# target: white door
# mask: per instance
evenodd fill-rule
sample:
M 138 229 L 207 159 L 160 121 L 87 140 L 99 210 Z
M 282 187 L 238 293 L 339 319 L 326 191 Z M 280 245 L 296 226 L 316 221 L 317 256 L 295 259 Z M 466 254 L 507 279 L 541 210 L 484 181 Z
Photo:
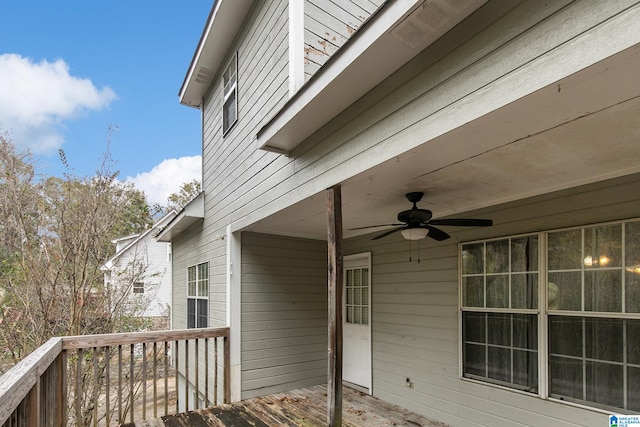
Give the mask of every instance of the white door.
M 343 334 L 343 381 L 363 387 L 371 392 L 371 333 L 370 322 L 371 318 L 370 253 L 354 255 L 344 257 Z

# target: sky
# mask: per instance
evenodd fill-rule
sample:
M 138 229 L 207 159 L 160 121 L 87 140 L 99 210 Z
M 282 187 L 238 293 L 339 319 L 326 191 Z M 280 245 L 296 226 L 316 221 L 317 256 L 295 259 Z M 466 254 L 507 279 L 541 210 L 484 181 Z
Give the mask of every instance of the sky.
M 166 198 L 184 183 L 201 177 L 201 118 L 199 110 L 178 104 L 178 94 L 214 0 L 0 0 L 0 128 L 8 133 L 18 149 L 28 148 L 34 155 L 41 172 L 47 175 L 60 176 L 66 171 L 60 160 L 58 149 L 63 149 L 72 172 L 82 177 L 94 174 L 108 145 L 121 181 L 131 182 L 146 193 L 149 202 L 166 204 Z

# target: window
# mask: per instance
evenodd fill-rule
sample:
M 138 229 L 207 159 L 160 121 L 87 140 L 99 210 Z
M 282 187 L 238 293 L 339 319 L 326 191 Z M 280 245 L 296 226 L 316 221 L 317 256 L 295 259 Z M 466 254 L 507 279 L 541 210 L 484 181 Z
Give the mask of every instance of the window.
M 237 121 L 237 52 L 231 60 L 223 74 L 223 135 L 225 135 Z
M 143 294 L 145 291 L 143 282 L 134 282 L 132 290 L 134 294 Z
M 549 350 L 550 396 L 580 402 L 589 402 L 597 406 L 618 408 L 640 411 L 640 316 L 640 292 L 640 221 L 635 221 L 553 232 L 548 234 L 549 340 Z
M 463 333 L 463 373 L 465 377 L 479 379 L 532 392 L 538 391 L 538 237 L 533 235 L 462 245 Z
M 187 328 L 204 328 L 208 327 L 208 304 L 209 278 L 208 263 L 202 263 L 195 266 L 192 266 L 187 269 Z
M 351 324 L 368 325 L 369 321 L 369 269 L 366 267 L 345 268 L 346 278 L 346 322 Z
M 462 376 L 538 393 L 543 398 L 549 397 L 612 410 L 640 411 L 640 221 L 634 220 L 543 233 L 535 235 L 471 243 L 461 245 L 462 335 Z M 547 376 L 538 378 L 538 366 L 545 366 Z M 542 255 L 545 267 L 543 272 L 538 265 L 538 250 Z M 546 352 L 539 352 L 538 347 L 544 343 Z

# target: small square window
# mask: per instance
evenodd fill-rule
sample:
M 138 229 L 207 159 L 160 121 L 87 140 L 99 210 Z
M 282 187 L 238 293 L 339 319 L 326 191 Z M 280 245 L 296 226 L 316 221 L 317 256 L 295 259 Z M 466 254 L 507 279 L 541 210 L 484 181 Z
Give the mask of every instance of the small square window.
M 134 294 L 143 294 L 145 290 L 144 289 L 144 283 L 142 282 L 135 282 L 133 285 L 133 286 L 132 290 Z

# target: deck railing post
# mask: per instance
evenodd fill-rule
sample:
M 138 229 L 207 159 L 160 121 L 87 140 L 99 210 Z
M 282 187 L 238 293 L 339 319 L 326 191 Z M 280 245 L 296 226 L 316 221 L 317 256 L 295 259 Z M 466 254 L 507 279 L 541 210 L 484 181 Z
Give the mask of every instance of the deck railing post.
M 55 425 L 59 427 L 63 427 L 67 425 L 67 398 L 68 386 L 67 377 L 68 369 L 67 362 L 68 364 L 67 351 L 63 350 L 58 358 L 58 370 L 59 374 L 58 391 L 55 402 L 57 410 L 56 424 Z
M 31 389 L 29 393 L 28 400 L 28 407 L 26 415 L 27 420 L 26 427 L 39 427 L 41 423 L 41 410 L 40 412 L 41 406 L 40 398 L 41 392 L 41 376 L 39 376 L 35 384 Z
M 230 403 L 231 399 L 230 374 L 230 338 L 228 332 L 227 335 L 223 337 L 224 349 L 224 370 L 223 374 L 224 378 L 224 403 Z
M 148 416 L 146 405 L 152 389 L 154 418 L 158 415 L 158 399 L 164 398 L 165 415 L 169 415 L 169 384 L 171 374 L 175 376 L 177 394 L 184 392 L 182 407 L 176 407 L 176 413 L 191 406 L 202 407 L 199 400 L 189 405 L 189 373 L 192 368 L 195 372 L 196 400 L 204 393 L 204 406 L 210 405 L 210 381 L 213 379 L 213 392 L 215 401 L 220 390 L 225 402 L 230 402 L 230 347 L 229 328 L 207 328 L 195 330 L 144 332 L 52 338 L 5 374 L 0 382 L 0 426 L 41 426 L 60 427 L 68 425 L 108 425 L 115 421 L 116 415 L 119 423 L 140 421 Z M 183 382 L 177 378 L 181 373 L 185 375 L 185 387 L 180 390 L 177 386 Z M 164 381 L 164 396 L 160 396 L 157 381 Z M 215 358 L 213 378 L 211 378 L 210 364 Z M 213 360 L 209 361 L 211 344 L 214 348 Z M 218 376 L 218 364 L 224 371 L 223 375 Z M 180 345 L 184 345 L 183 355 L 179 357 Z M 142 347 L 142 355 L 137 354 L 138 346 Z M 193 341 L 195 348 L 191 350 L 189 341 Z M 164 346 L 159 352 L 157 342 Z M 198 363 L 204 356 L 203 367 Z M 147 387 L 147 379 L 154 382 Z M 158 379 L 162 365 L 164 370 Z M 149 357 L 154 357 L 150 364 Z M 179 362 L 184 356 L 184 363 Z

